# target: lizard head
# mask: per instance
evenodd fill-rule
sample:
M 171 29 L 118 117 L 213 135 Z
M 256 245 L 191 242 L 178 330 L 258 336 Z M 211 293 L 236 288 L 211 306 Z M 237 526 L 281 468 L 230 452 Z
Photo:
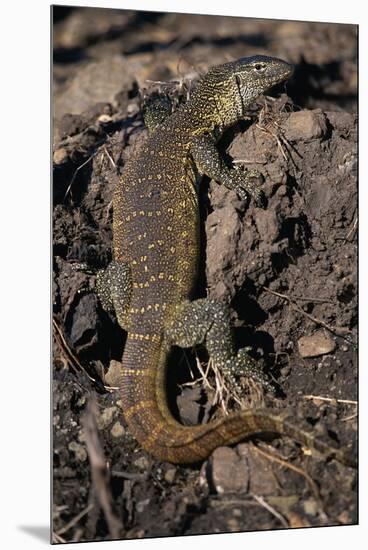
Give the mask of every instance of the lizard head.
M 199 125 L 201 130 L 212 131 L 215 127 L 224 128 L 231 125 L 244 116 L 249 105 L 260 95 L 276 84 L 285 80 L 293 74 L 293 66 L 279 58 L 257 55 L 258 56 L 246 57 L 210 68 L 207 74 L 200 79 L 191 97 L 191 104 L 196 106 L 193 110 L 195 114 L 195 125 Z
M 203 79 L 202 86 L 208 89 L 207 96 L 212 96 L 212 100 L 215 101 L 217 110 L 221 118 L 225 125 L 232 123 L 237 119 L 243 116 L 249 105 L 260 95 L 276 84 L 285 80 L 291 76 L 293 72 L 293 67 L 288 63 L 280 59 L 266 56 L 256 55 L 258 56 L 245 57 L 235 61 L 212 67 Z
M 273 86 L 287 79 L 293 74 L 293 66 L 281 59 L 258 55 L 256 56 L 242 58 L 232 63 L 227 64 L 233 76 L 237 90 L 242 102 L 243 110 L 257 97 Z

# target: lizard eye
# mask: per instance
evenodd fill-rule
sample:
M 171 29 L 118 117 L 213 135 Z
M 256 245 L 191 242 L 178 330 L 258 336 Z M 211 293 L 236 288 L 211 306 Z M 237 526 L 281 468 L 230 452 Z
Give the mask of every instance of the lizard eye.
M 258 71 L 260 71 L 264 69 L 264 65 L 262 64 L 258 63 L 254 65 L 255 69 Z

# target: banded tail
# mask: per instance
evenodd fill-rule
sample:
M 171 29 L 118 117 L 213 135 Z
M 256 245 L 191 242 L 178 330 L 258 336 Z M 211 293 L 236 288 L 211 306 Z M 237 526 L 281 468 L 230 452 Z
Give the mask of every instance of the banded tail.
M 203 425 L 193 426 L 184 426 L 175 420 L 168 407 L 165 386 L 167 354 L 162 343 L 162 338 L 156 334 L 129 334 L 123 357 L 121 375 L 119 383 L 124 413 L 130 432 L 141 445 L 146 450 L 157 459 L 174 463 L 191 463 L 204 460 L 219 446 L 234 444 L 246 438 L 263 433 L 273 433 L 290 436 L 297 441 L 326 455 L 335 458 L 340 462 L 349 466 L 356 467 L 356 456 L 348 449 L 335 448 L 320 437 L 316 437 L 311 429 L 297 425 L 289 412 L 265 409 L 246 410 L 232 414 Z

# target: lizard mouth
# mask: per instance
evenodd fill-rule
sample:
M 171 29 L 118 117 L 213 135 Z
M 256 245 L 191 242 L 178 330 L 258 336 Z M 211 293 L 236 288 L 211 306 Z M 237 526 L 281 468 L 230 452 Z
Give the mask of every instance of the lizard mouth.
M 281 83 L 281 85 L 287 81 L 289 77 L 293 74 L 293 68 L 291 67 L 281 74 L 277 75 L 278 76 L 270 77 L 268 80 L 268 86 L 266 90 L 267 92 L 272 88 L 277 88 Z

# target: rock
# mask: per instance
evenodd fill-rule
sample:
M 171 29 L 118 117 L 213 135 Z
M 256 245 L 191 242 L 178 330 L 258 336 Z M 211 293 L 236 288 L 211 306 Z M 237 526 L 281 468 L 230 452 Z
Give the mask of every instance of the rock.
M 298 341 L 298 346 L 299 354 L 304 358 L 309 357 L 313 357 L 327 354 L 332 352 L 336 349 L 336 344 L 334 340 L 321 329 L 310 336 L 305 336 L 301 337 Z
M 138 458 L 133 463 L 138 469 L 146 471 L 147 470 L 149 466 L 149 462 L 147 458 L 144 456 L 142 456 Z
M 241 522 L 240 522 L 235 518 L 229 518 L 226 523 L 227 527 L 230 532 L 237 532 L 241 530 Z
M 207 471 L 207 477 L 209 486 L 214 488 L 215 492 L 219 494 L 236 493 L 245 493 L 248 489 L 249 477 L 247 465 L 245 460 L 237 454 L 235 450 L 229 447 L 218 447 L 213 453 L 209 462 L 209 467 Z
M 121 362 L 115 360 L 111 360 L 109 365 L 109 369 L 105 375 L 105 381 L 108 386 L 116 388 L 119 387 L 119 383 L 121 366 Z
M 125 432 L 125 430 L 124 428 L 119 421 L 116 421 L 111 429 L 111 435 L 116 438 L 119 438 L 123 436 Z
M 177 404 L 180 418 L 184 425 L 195 425 L 201 422 L 201 418 L 205 423 L 208 418 L 209 412 L 211 407 L 209 403 L 203 404 L 202 406 L 201 402 L 203 399 L 203 392 L 201 388 L 197 386 L 192 387 L 187 387 L 183 388 L 181 393 L 177 399 Z M 202 419 L 203 412 L 204 414 Z
M 309 515 L 314 516 L 316 516 L 317 515 L 319 506 L 315 499 L 311 498 L 306 500 L 305 500 L 303 504 L 304 512 Z
M 65 148 L 62 147 L 62 148 L 56 150 L 53 154 L 53 162 L 56 164 L 54 165 L 58 165 L 62 164 L 67 161 L 68 157 L 68 154 Z
M 103 429 L 109 426 L 112 422 L 115 416 L 118 412 L 118 408 L 116 406 L 112 406 L 104 409 L 101 413 L 97 419 L 97 424 L 98 428 L 102 430 Z
M 136 509 L 138 513 L 142 513 L 147 507 L 150 503 L 150 498 L 148 498 L 141 501 L 137 502 L 136 507 Z
M 300 140 L 304 141 L 308 141 L 321 138 L 327 133 L 327 127 L 326 118 L 324 114 L 321 110 L 317 109 L 313 111 L 302 111 L 291 113 L 285 123 L 283 124 L 284 134 L 287 139 L 291 141 L 296 141 Z
M 73 451 L 75 454 L 76 459 L 81 462 L 84 462 L 87 458 L 87 452 L 84 446 L 83 446 L 75 441 L 71 441 L 68 446 L 69 450 Z
M 176 469 L 174 468 L 169 468 L 164 475 L 164 479 L 169 483 L 172 484 L 174 480 L 176 475 Z

